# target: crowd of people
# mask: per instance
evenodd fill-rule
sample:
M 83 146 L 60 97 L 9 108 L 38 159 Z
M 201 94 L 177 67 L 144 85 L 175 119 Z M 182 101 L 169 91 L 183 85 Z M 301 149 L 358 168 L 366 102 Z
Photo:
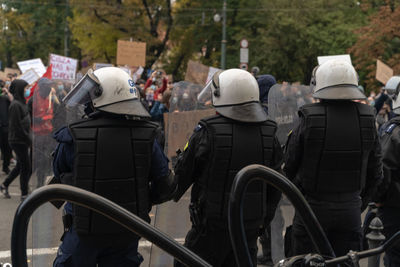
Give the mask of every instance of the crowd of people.
M 397 149 L 399 94 L 400 83 L 394 88 L 385 87 L 376 95 L 372 92 L 368 98 L 358 83 L 358 77 L 353 65 L 341 60 L 332 60 L 316 67 L 310 87 L 284 83 L 278 86 L 273 75 L 256 75 L 243 70 L 233 69 L 216 72 L 206 87 L 182 81 L 173 83 L 162 70 L 155 70 L 146 81 L 139 79 L 134 84 L 128 74 L 118 68 L 106 67 L 89 73 L 73 86 L 43 78 L 39 80 L 32 97 L 27 101 L 31 88 L 25 81 L 11 77 L 4 84 L 0 98 L 1 148 L 3 159 L 3 171 L 9 174 L 0 187 L 4 197 L 11 198 L 7 187 L 20 174 L 21 200 L 25 199 L 29 193 L 29 179 L 34 172 L 37 187 L 44 185 L 47 176 L 52 175 L 51 168 L 59 182 L 73 185 L 107 197 L 149 222 L 150 207 L 170 200 L 178 201 L 192 185 L 190 212 L 192 227 L 186 237 L 185 246 L 214 266 L 236 266 L 227 225 L 227 208 L 231 184 L 237 172 L 249 164 L 260 164 L 284 173 L 301 191 L 312 208 L 332 245 L 334 255 L 339 256 L 362 249 L 361 215 L 370 201 L 377 201 L 388 237 L 400 228 L 394 213 L 398 212 L 398 201 L 391 200 L 400 193 L 391 191 L 399 187 Z M 139 238 L 126 232 L 102 217 L 68 203 L 64 206 L 67 225 L 54 266 L 90 266 L 107 262 L 113 266 L 139 266 L 143 259 L 137 251 Z M 280 193 L 259 182 L 248 187 L 244 217 L 246 224 L 246 235 L 253 262 L 257 262 L 257 239 L 260 234 L 263 247 L 270 245 L 271 223 L 281 197 Z M 173 173 L 169 168 L 163 145 L 164 113 L 189 111 L 211 107 L 216 108 L 216 115 L 200 121 L 182 152 L 178 156 Z M 300 217 L 296 211 L 290 238 L 288 256 L 316 252 Z M 281 108 L 299 116 L 284 143 L 278 137 L 279 126 L 289 120 L 289 116 L 275 122 L 268 115 L 277 100 L 285 103 Z M 399 248 L 395 248 L 386 253 L 384 266 L 400 266 Z M 84 107 L 84 120 L 68 119 L 68 111 L 78 104 Z M 206 101 L 198 101 L 198 95 L 208 89 L 210 98 Z M 7 169 L 14 152 L 17 163 L 12 172 Z M 266 251 L 259 261 L 265 264 L 272 260 Z M 328 77 L 332 71 L 342 74 L 343 80 Z M 50 156 L 56 146 L 54 159 Z M 102 240 L 101 244 L 95 244 L 94 240 Z M 114 88 L 121 83 L 123 88 Z

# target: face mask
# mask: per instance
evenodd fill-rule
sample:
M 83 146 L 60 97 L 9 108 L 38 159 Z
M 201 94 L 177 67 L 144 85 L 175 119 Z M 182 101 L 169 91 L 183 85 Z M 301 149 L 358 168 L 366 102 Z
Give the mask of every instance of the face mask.
M 185 93 L 182 95 L 183 99 L 188 99 L 189 98 L 189 94 Z
M 150 86 L 152 90 L 156 90 L 156 86 L 154 85 L 152 85 Z
M 64 86 L 62 85 L 58 85 L 58 90 L 60 90 L 60 91 L 64 89 Z
M 25 98 L 29 97 L 31 92 L 31 88 L 29 88 L 24 91 L 24 96 Z
M 178 102 L 178 96 L 177 98 L 176 96 L 172 98 L 172 103 L 175 104 Z
M 10 81 L 6 81 L 5 84 L 5 85 L 9 85 L 8 86 L 12 83 Z

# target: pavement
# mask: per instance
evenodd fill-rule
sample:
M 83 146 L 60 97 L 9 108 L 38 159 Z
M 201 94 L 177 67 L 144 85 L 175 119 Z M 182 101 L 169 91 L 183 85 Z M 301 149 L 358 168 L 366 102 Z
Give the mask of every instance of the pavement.
M 46 204 L 41 207 L 33 214 L 29 227 L 27 239 L 27 250 L 29 266 L 42 267 L 47 266 L 51 266 L 57 252 L 57 249 L 60 244 L 60 238 L 62 234 L 61 210 L 58 210 L 50 204 Z M 190 195 L 188 191 L 180 202 L 176 203 L 171 201 L 154 207 L 151 212 L 151 224 L 182 244 L 186 235 L 190 227 L 190 223 L 188 209 Z M 12 224 L 15 211 L 20 203 L 20 196 L 19 183 L 18 178 L 8 187 L 11 194 L 11 199 L 4 199 L 0 194 L 0 266 L 7 267 L 7 263 L 11 263 L 10 254 L 10 245 Z M 281 215 L 276 217 L 273 224 L 276 224 L 273 229 L 282 229 L 273 231 L 273 257 L 275 261 L 283 254 L 282 248 L 278 247 L 277 244 L 281 244 L 285 229 L 291 223 L 294 213 L 293 207 L 285 201 L 281 204 Z M 165 252 L 142 238 L 139 245 L 139 252 L 144 256 L 144 261 L 141 266 L 173 266 L 173 258 Z M 35 188 L 35 176 L 31 176 L 31 189 Z M 4 180 L 6 175 L 0 172 L 0 183 Z M 360 266 L 365 267 L 368 265 L 364 259 Z

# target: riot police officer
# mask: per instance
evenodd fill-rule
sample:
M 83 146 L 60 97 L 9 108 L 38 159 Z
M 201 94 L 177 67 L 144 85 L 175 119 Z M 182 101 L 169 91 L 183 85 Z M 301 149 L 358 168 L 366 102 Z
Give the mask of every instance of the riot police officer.
M 215 74 L 205 89 L 211 91 L 213 105 L 217 111 L 217 115 L 203 119 L 199 123 L 184 150 L 179 156 L 175 168 L 175 174 L 178 180 L 178 188 L 174 200 L 178 201 L 192 184 L 191 201 L 189 209 L 192 226 L 185 239 L 185 246 L 200 256 L 214 266 L 237 266 L 229 238 L 227 217 L 229 196 L 232 182 L 237 172 L 244 167 L 251 164 L 262 164 L 278 170 L 282 162 L 282 153 L 279 142 L 275 136 L 276 130 L 276 123 L 268 119 L 259 101 L 259 89 L 256 79 L 248 72 L 238 69 L 229 69 Z M 257 239 L 259 228 L 262 224 L 268 208 L 268 202 L 265 196 L 271 196 L 267 191 L 273 189 L 258 181 L 249 185 L 246 195 L 244 211 L 244 216 L 247 239 L 253 258 L 256 265 Z M 271 204 L 276 207 L 276 202 Z M 176 262 L 176 266 L 181 266 Z
M 119 68 L 107 67 L 94 71 L 90 70 L 77 84 L 63 100 L 69 108 L 79 104 L 84 104 L 87 117 L 59 130 L 54 136 L 58 143 L 53 164 L 54 174 L 63 182 L 99 194 L 113 201 L 150 223 L 149 213 L 152 205 L 166 201 L 172 198 L 176 185 L 174 178 L 168 167 L 168 161 L 157 138 L 160 133 L 158 125 L 148 120 L 150 116 L 141 103 L 138 90 L 128 74 Z M 120 266 L 138 266 L 143 259 L 137 251 L 139 238 L 101 215 L 79 206 L 67 203 L 64 208 L 66 214 L 63 218 L 65 231 L 55 260 L 54 266 Z
M 378 189 L 375 201 L 379 207 L 378 211 L 378 215 L 381 219 L 384 225 L 384 234 L 387 240 L 388 239 L 400 230 L 400 156 L 400 98 L 400 76 L 393 76 L 387 83 L 384 89 L 388 91 L 388 94 L 392 96 L 393 102 L 393 112 L 395 116 L 381 127 L 381 132 L 382 157 L 384 173 L 384 179 Z M 384 263 L 386 267 L 395 266 L 400 266 L 400 246 L 399 244 L 385 252 Z
M 353 66 L 348 62 L 341 60 L 329 60 L 314 69 L 312 83 L 314 90 L 314 98 L 320 99 L 320 102 L 303 106 L 299 111 L 300 122 L 289 137 L 285 159 L 285 171 L 288 178 L 295 182 L 305 196 L 328 237 L 337 256 L 344 255 L 350 250 L 356 251 L 360 249 L 361 235 L 361 212 L 370 200 L 374 189 L 381 180 L 382 176 L 381 150 L 374 122 L 374 110 L 370 106 L 352 101 L 366 97 L 358 88 L 358 76 Z M 301 218 L 296 212 L 293 223 L 292 238 L 292 248 L 295 255 L 304 254 L 315 251 L 307 234 Z

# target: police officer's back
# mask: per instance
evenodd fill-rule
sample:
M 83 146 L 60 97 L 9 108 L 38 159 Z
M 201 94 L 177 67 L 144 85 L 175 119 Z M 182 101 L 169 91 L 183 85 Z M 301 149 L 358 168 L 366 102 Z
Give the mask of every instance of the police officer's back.
M 185 245 L 204 259 L 214 266 L 236 266 L 228 231 L 227 215 L 228 211 L 228 201 L 232 182 L 237 172 L 244 167 L 251 164 L 262 164 L 276 169 L 280 168 L 282 156 L 280 145 L 275 136 L 276 130 L 276 123 L 267 119 L 267 116 L 259 102 L 259 91 L 257 82 L 251 74 L 245 71 L 237 69 L 231 69 L 215 74 L 207 88 L 211 89 L 213 105 L 216 109 L 217 115 L 203 119 L 199 122 L 184 151 L 179 157 L 175 168 L 176 176 L 178 180 L 178 190 L 174 201 L 178 201 L 181 197 L 192 184 L 190 211 L 192 228 L 186 236 Z M 263 182 L 256 182 L 248 186 L 245 202 L 244 215 L 247 239 L 252 253 L 254 264 L 256 264 L 256 242 L 260 225 L 262 225 L 269 204 L 267 200 L 269 188 Z
M 68 108 L 85 103 L 88 117 L 73 123 L 57 132 L 55 137 L 59 144 L 56 150 L 53 167 L 55 175 L 63 183 L 70 184 L 103 196 L 115 202 L 145 220 L 150 221 L 148 214 L 152 205 L 168 200 L 172 196 L 176 186 L 168 168 L 168 162 L 157 139 L 160 133 L 158 125 L 147 120 L 150 116 L 140 102 L 138 90 L 128 74 L 118 68 L 110 67 L 88 72 L 64 99 Z M 65 232 L 54 266 L 124 266 L 138 266 L 142 260 L 137 251 L 139 238 L 115 223 L 96 213 L 85 208 L 67 203 L 65 207 L 66 215 L 64 216 Z
M 381 132 L 382 157 L 384 172 L 384 177 L 383 181 L 379 187 L 374 200 L 379 207 L 378 214 L 384 225 L 384 234 L 387 240 L 388 239 L 400 230 L 400 76 L 393 76 L 386 84 L 384 88 L 393 99 L 393 114 L 396 116 L 382 126 Z M 400 266 L 400 246 L 398 243 L 395 247 L 386 251 L 384 259 L 385 266 Z
M 350 63 L 340 60 L 331 60 L 319 66 L 314 71 L 314 97 L 321 100 L 320 102 L 303 106 L 299 111 L 300 123 L 290 136 L 285 157 L 285 174 L 299 186 L 316 215 L 327 235 L 337 256 L 346 254 L 350 250 L 360 250 L 361 222 L 360 214 L 371 198 L 373 190 L 381 178 L 381 170 L 380 147 L 374 124 L 374 110 L 369 106 L 351 100 L 366 98 L 358 89 L 357 75 Z M 301 220 L 296 213 L 293 224 L 293 249 L 295 254 L 302 254 L 314 251 Z

